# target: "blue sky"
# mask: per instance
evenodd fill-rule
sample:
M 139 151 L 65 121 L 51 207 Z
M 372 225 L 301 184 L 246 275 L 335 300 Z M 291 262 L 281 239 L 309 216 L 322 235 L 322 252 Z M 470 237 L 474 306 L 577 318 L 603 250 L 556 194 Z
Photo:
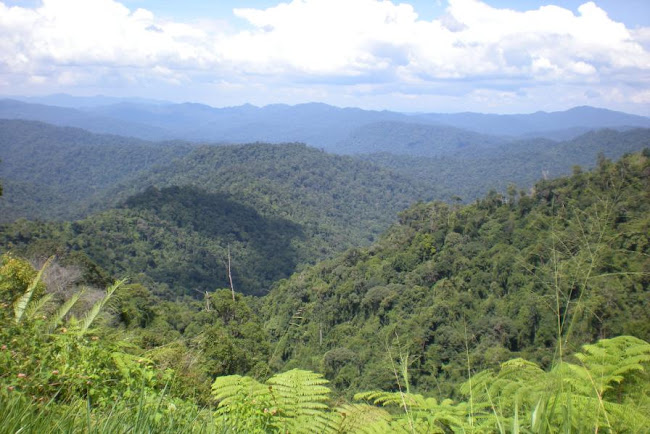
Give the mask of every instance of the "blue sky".
M 277 5 L 280 1 L 266 0 L 242 0 L 230 1 L 216 0 L 212 1 L 198 0 L 127 0 L 122 3 L 133 8 L 143 8 L 148 9 L 161 16 L 174 17 L 178 19 L 196 19 L 209 15 L 229 19 L 233 18 L 232 9 L 237 8 L 267 8 Z M 611 18 L 622 22 L 631 27 L 650 26 L 650 0 L 601 0 L 596 3 L 606 11 Z M 574 11 L 586 1 L 578 0 L 551 2 L 546 2 L 538 0 L 489 0 L 484 2 L 496 8 L 506 8 L 521 11 L 536 9 L 543 5 L 550 4 L 556 4 Z M 413 0 L 401 2 L 411 4 L 421 19 L 432 20 L 443 14 L 448 2 L 441 0 Z M 8 3 L 23 4 L 27 2 L 18 0 Z M 39 2 L 31 1 L 32 5 Z M 397 1 L 393 3 L 401 3 Z
M 259 105 L 318 101 L 340 106 L 407 111 L 453 112 L 466 111 L 505 113 L 561 110 L 580 105 L 591 105 L 650 116 L 650 2 L 646 0 L 555 1 L 523 0 L 415 0 L 400 2 L 381 0 L 204 1 L 140 0 L 0 0 L 0 95 L 41 95 L 63 92 L 84 97 L 98 94 L 200 102 L 219 107 L 247 103 Z

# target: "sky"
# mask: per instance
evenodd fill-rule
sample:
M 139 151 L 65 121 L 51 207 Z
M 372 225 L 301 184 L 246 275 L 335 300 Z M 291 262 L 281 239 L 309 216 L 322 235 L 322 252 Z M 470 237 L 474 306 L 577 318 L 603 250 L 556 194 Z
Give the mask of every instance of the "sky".
M 33 96 L 63 93 L 80 96 L 102 95 L 202 103 L 220 107 L 249 103 L 260 106 L 277 103 L 322 102 L 342 107 L 409 112 L 448 112 L 523 113 L 564 110 L 575 106 L 588 105 L 650 116 L 650 0 L 545 1 L 527 0 L 289 0 L 283 2 L 270 0 L 0 0 L 0 95 Z

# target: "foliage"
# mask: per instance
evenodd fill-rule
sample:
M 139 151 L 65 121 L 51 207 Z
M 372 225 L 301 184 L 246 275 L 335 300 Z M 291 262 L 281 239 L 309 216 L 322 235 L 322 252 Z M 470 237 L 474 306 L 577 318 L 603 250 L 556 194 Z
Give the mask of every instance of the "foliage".
M 269 370 L 267 364 L 269 349 L 268 339 L 258 318 L 246 303 L 241 294 L 236 294 L 233 301 L 230 290 L 217 290 L 206 298 L 206 309 L 194 315 L 191 322 L 187 326 L 184 333 L 184 337 L 191 338 L 203 356 L 203 368 L 210 378 L 236 373 L 253 373 L 257 375 L 266 375 Z
M 121 206 L 72 223 L 46 224 L 19 221 L 3 228 L 1 245 L 28 257 L 57 255 L 65 258 L 75 252 L 82 252 L 101 268 L 116 276 L 128 275 L 134 282 L 143 283 L 150 281 L 167 284 L 175 294 L 194 294 L 229 286 L 226 270 L 227 250 L 231 250 L 233 279 L 236 290 L 248 294 L 264 295 L 274 281 L 287 277 L 302 265 L 331 255 L 353 245 L 366 244 L 392 221 L 398 212 L 406 207 L 420 195 L 421 189 L 403 179 L 375 166 L 346 157 L 333 156 L 301 145 L 276 146 L 256 144 L 244 146 L 201 147 L 180 160 L 141 176 L 106 193 L 100 199 L 102 206 L 122 202 Z
M 394 392 L 375 391 L 355 394 L 354 399 L 368 401 L 375 405 L 394 407 L 403 411 L 401 418 L 397 418 L 391 425 L 393 431 L 441 433 L 465 428 L 467 424 L 467 416 L 470 409 L 467 403 L 454 404 L 452 400 L 446 399 L 439 403 L 435 398 L 427 398 L 421 395 L 404 392 Z
M 249 377 L 231 376 L 217 378 L 213 385 L 213 393 L 219 404 L 215 421 L 224 424 L 234 432 L 291 432 L 350 433 L 393 432 L 416 433 L 478 432 L 520 432 L 543 433 L 566 432 L 643 432 L 650 422 L 647 415 L 650 403 L 648 369 L 650 365 L 650 344 L 635 338 L 624 336 L 584 346 L 584 352 L 575 355 L 580 364 L 561 362 L 548 372 L 523 359 L 513 359 L 503 363 L 498 371 L 488 370 L 472 376 L 460 389 L 470 400 L 456 403 L 448 399 L 439 402 L 433 398 L 402 391 L 396 392 L 375 391 L 355 394 L 354 399 L 369 402 L 365 404 L 326 405 L 330 391 L 321 375 L 296 369 L 272 377 L 263 384 Z M 605 394 L 603 384 L 620 387 L 615 393 Z M 602 375 L 605 371 L 616 374 L 607 377 Z M 391 413 L 376 407 L 392 408 Z
M 80 400 L 65 404 L 54 401 L 49 401 L 37 403 L 25 396 L 17 393 L 8 394 L 0 393 L 0 432 L 5 433 L 61 434 L 74 432 L 95 433 L 167 433 L 172 432 L 195 433 L 213 433 L 222 432 L 213 422 L 211 412 L 197 407 L 187 402 L 176 400 L 169 402 L 162 400 L 142 400 L 136 405 L 126 401 L 119 401 L 105 409 L 90 407 L 87 401 Z
M 0 353 L 0 376 L 4 387 L 21 392 L 41 402 L 54 399 L 68 401 L 77 398 L 86 398 L 94 402 L 106 403 L 121 397 L 127 398 L 141 387 L 155 388 L 157 383 L 169 381 L 167 372 L 160 376 L 149 367 L 146 360 L 124 351 L 124 343 L 103 339 L 98 336 L 87 337 L 90 327 L 115 291 L 124 282 L 117 282 L 107 290 L 105 296 L 98 300 L 80 321 L 70 318 L 62 327 L 56 329 L 73 304 L 69 302 L 49 313 L 46 303 L 41 303 L 33 295 L 47 264 L 47 261 L 20 298 L 15 301 L 13 306 L 14 316 L 3 314 L 0 341 L 4 342 Z M 70 300 L 77 301 L 79 297 L 75 296 Z M 116 383 L 122 387 L 114 387 Z
M 375 433 L 388 431 L 390 416 L 387 412 L 365 404 L 344 404 L 332 409 L 328 405 L 330 389 L 323 385 L 328 382 L 319 374 L 297 369 L 274 375 L 264 385 L 248 377 L 230 376 L 217 378 L 212 387 L 214 396 L 219 402 L 216 421 L 225 425 L 235 432 L 277 432 L 308 433 L 312 432 L 333 433 Z
M 542 370 L 536 364 L 520 359 L 514 359 L 502 364 L 498 372 L 488 370 L 473 376 L 461 389 L 466 396 L 472 387 L 475 405 L 494 411 L 486 423 L 495 426 L 516 423 L 519 429 L 535 432 L 553 432 L 558 429 L 568 432 L 594 431 L 617 432 L 642 432 L 650 423 L 648 416 L 650 408 L 648 365 L 650 361 L 650 343 L 628 336 L 622 336 L 611 339 L 604 339 L 592 345 L 585 345 L 582 352 L 575 355 L 577 363 L 560 362 L 549 371 Z
M 650 281 L 650 153 L 628 155 L 616 164 L 601 157 L 593 173 L 575 169 L 573 177 L 538 183 L 528 196 L 511 188 L 506 196 L 493 192 L 471 205 L 420 202 L 399 215 L 399 221 L 371 247 L 357 247 L 278 282 L 267 297 L 253 298 L 198 282 L 215 282 L 214 276 L 196 279 L 201 270 L 220 269 L 222 287 L 226 287 L 224 255 L 229 249 L 242 268 L 235 270 L 237 290 L 248 272 L 269 282 L 278 277 L 270 272 L 288 257 L 304 258 L 309 248 L 281 240 L 294 225 L 311 237 L 314 227 L 294 221 L 290 206 L 273 215 L 273 204 L 246 206 L 230 193 L 210 192 L 209 175 L 201 175 L 206 191 L 193 186 L 152 188 L 129 198 L 122 207 L 74 223 L 46 224 L 20 221 L 5 228 L 4 241 L 15 253 L 2 255 L 0 265 L 0 426 L 28 432 L 94 431 L 145 432 L 559 432 L 644 432 L 650 412 L 650 328 L 648 288 Z M 196 167 L 198 173 L 217 165 L 216 154 L 235 166 L 240 153 L 226 147 L 222 154 L 203 147 L 195 152 L 208 163 Z M 259 145 L 248 150 L 266 159 L 303 156 L 303 146 L 276 148 Z M 115 274 L 130 270 L 135 284 L 119 280 L 103 291 L 89 287 L 109 278 L 104 268 Z M 38 271 L 16 253 L 24 253 L 43 266 Z M 366 217 L 348 215 L 337 222 L 360 223 Z M 58 260 L 42 261 L 50 251 L 62 255 Z M 324 183 L 335 192 L 337 182 Z
M 84 214 L 89 206 L 97 201 L 97 195 L 121 181 L 126 181 L 136 174 L 186 154 L 192 149 L 192 145 L 181 143 L 154 143 L 132 138 L 97 134 L 73 128 L 63 128 L 37 122 L 0 119 L 0 158 L 4 162 L 0 167 L 0 175 L 4 180 L 4 193 L 0 202 L 0 223 L 6 223 L 20 218 L 37 219 L 50 219 L 77 218 Z
M 597 156 L 601 153 L 611 159 L 618 159 L 626 153 L 639 152 L 650 145 L 650 129 L 635 129 L 621 132 L 606 129 L 586 133 L 578 137 L 560 142 L 539 138 L 505 142 L 491 146 L 471 146 L 474 142 L 469 142 L 467 146 L 433 155 L 397 155 L 396 151 L 366 150 L 367 154 L 358 157 L 394 171 L 405 177 L 429 186 L 433 198 L 453 203 L 457 197 L 468 203 L 481 198 L 493 190 L 506 194 L 510 186 L 516 186 L 520 189 L 529 190 L 541 177 L 550 178 L 570 175 L 575 167 L 594 168 Z
M 396 355 L 409 354 L 408 366 L 414 391 L 435 393 L 440 397 L 453 396 L 456 386 L 468 378 L 468 363 L 473 371 L 498 367 L 501 362 L 521 356 L 546 368 L 579 348 L 580 343 L 626 334 L 650 340 L 648 285 L 650 281 L 650 235 L 649 158 L 642 154 L 633 154 L 615 164 L 602 159 L 596 171 L 578 173 L 572 177 L 538 183 L 532 194 L 505 197 L 494 192 L 474 204 L 466 206 L 439 203 L 419 204 L 402 213 L 398 223 L 370 248 L 356 248 L 278 283 L 265 299 L 264 312 L 266 327 L 276 345 L 271 367 L 276 370 L 297 367 L 323 371 L 338 390 L 349 394 L 361 388 L 393 390 L 397 387 L 391 366 L 400 363 Z M 293 320 L 299 311 L 300 321 Z
M 263 432 L 312 432 L 324 423 L 322 412 L 328 407 L 322 402 L 327 400 L 329 391 L 323 384 L 328 383 L 319 374 L 295 369 L 272 377 L 263 385 L 248 377 L 228 376 L 217 378 L 212 387 L 214 396 L 219 402 L 217 423 L 222 422 L 236 432 L 242 431 Z

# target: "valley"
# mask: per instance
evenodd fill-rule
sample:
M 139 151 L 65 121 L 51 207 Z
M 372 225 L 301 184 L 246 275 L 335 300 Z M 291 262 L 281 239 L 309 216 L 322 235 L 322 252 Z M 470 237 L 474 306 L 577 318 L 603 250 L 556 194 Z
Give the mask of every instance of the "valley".
M 483 407 L 467 408 L 488 397 L 467 393 L 474 381 L 505 397 L 494 375 L 522 359 L 532 371 L 571 377 L 554 369 L 570 368 L 586 344 L 629 345 L 616 351 L 634 351 L 642 367 L 650 360 L 648 304 L 650 209 L 649 161 L 650 129 L 620 124 L 584 131 L 586 123 L 556 122 L 579 135 L 566 139 L 485 134 L 451 125 L 424 124 L 382 113 L 387 120 L 376 121 L 377 113 L 333 110 L 332 117 L 321 118 L 317 126 L 336 136 L 325 149 L 297 142 L 312 125 L 304 120 L 303 131 L 277 133 L 289 143 L 198 142 L 189 135 L 154 141 L 20 119 L 0 120 L 0 253 L 0 292 L 5 308 L 25 298 L 30 313 L 18 319 L 18 310 L 3 309 L 3 342 L 11 339 L 14 357 L 2 359 L 3 379 L 31 372 L 29 382 L 9 386 L 62 404 L 41 415 L 56 414 L 82 395 L 95 401 L 100 412 L 103 400 L 141 399 L 164 423 L 188 423 L 151 407 L 156 399 L 180 407 L 203 427 L 217 396 L 219 420 L 238 432 L 245 426 L 287 426 L 304 431 L 302 412 L 270 402 L 263 382 L 299 381 L 316 402 L 342 402 L 343 407 L 318 407 L 317 418 L 323 431 L 342 429 L 341 413 L 352 412 L 355 425 L 370 416 L 378 433 L 391 431 L 408 422 L 425 429 L 461 429 L 467 416 L 486 431 L 504 421 Z M 631 420 L 610 409 L 609 420 L 632 429 L 647 423 L 644 369 L 624 375 L 624 401 L 602 392 L 609 405 L 627 405 Z M 64 356 L 70 392 L 62 393 L 44 369 L 54 371 Z M 500 402 L 499 411 L 527 417 L 536 405 L 533 399 L 516 407 Z M 411 398 L 412 420 L 384 407 Z M 577 411 L 588 405 L 588 392 L 572 391 Z M 99 386 L 86 389 L 76 378 L 89 371 Z M 149 126 L 158 127 L 166 122 L 162 112 L 148 118 Z M 283 107 L 287 110 L 305 110 L 299 118 L 326 107 Z M 9 395 L 0 395 L 11 407 L 29 409 Z M 264 414 L 273 406 L 282 416 L 266 420 Z M 550 409 L 544 416 L 549 421 L 563 418 Z M 101 388 L 107 381 L 119 384 L 112 392 Z M 432 411 L 445 415 L 433 422 L 427 418 Z M 33 342 L 36 329 L 49 329 Z M 141 376 L 141 386 L 126 381 Z M 56 354 L 53 345 L 69 348 Z M 60 330 L 76 330 L 69 338 Z M 420 114 L 419 119 L 443 119 Z

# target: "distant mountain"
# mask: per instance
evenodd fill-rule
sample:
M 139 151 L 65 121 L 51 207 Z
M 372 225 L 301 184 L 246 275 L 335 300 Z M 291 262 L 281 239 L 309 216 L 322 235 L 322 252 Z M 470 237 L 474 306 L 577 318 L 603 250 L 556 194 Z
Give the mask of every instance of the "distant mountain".
M 546 139 L 533 139 L 513 141 L 494 147 L 473 147 L 468 153 L 461 148 L 436 157 L 405 155 L 397 155 L 390 153 L 378 153 L 358 156 L 422 183 L 435 188 L 436 198 L 449 201 L 456 197 L 461 197 L 467 203 L 485 195 L 492 189 L 504 193 L 510 184 L 526 189 L 532 186 L 538 178 L 555 178 L 559 176 L 571 174 L 574 166 L 589 168 L 595 166 L 599 153 L 608 158 L 617 159 L 627 153 L 640 151 L 650 147 L 650 129 L 634 129 L 623 131 L 606 129 L 589 132 L 571 140 L 556 142 Z
M 353 108 L 340 108 L 318 103 L 301 104 L 293 106 L 278 104 L 261 107 L 249 105 L 221 108 L 191 103 L 178 104 L 152 103 L 146 101 L 118 100 L 112 104 L 96 105 L 103 100 L 99 97 L 86 102 L 80 109 L 65 108 L 7 100 L 0 101 L 0 118 L 39 120 L 55 124 L 79 127 L 93 132 L 118 134 L 154 140 L 177 139 L 202 142 L 237 143 L 263 142 L 268 143 L 302 142 L 333 152 L 349 154 L 386 151 L 392 148 L 414 155 L 432 154 L 433 150 L 466 143 L 505 141 L 507 136 L 524 138 L 541 137 L 556 140 L 567 140 L 594 129 L 611 128 L 650 127 L 650 118 L 590 107 L 579 107 L 561 112 L 512 115 L 502 115 L 471 113 L 411 115 L 387 111 L 372 111 Z M 68 97 L 59 96 L 50 100 L 72 105 Z M 494 137 L 478 137 L 477 133 Z M 438 128 L 426 130 L 424 126 Z
M 99 116 L 133 121 L 161 128 L 172 129 L 177 138 L 199 141 L 213 141 L 235 143 L 263 142 L 270 143 L 302 142 L 331 151 L 340 143 L 345 143 L 352 131 L 360 126 L 379 121 L 389 120 L 412 121 L 409 117 L 400 113 L 367 111 L 359 109 L 347 108 L 343 109 L 319 103 L 302 104 L 294 106 L 280 104 L 258 107 L 250 105 L 222 108 L 216 108 L 205 105 L 191 103 L 157 106 L 124 103 L 116 105 L 93 108 L 88 111 Z
M 32 104 L 14 100 L 0 100 L 0 119 L 14 119 L 40 121 L 55 125 L 81 128 L 95 133 L 110 134 L 135 137 L 143 139 L 163 140 L 172 138 L 172 134 L 165 130 L 154 126 L 139 123 L 126 119 L 121 119 L 99 116 L 76 109 L 38 104 Z
M 383 152 L 400 155 L 421 156 L 427 156 L 432 157 L 458 153 L 473 152 L 479 149 L 492 148 L 509 141 L 512 139 L 481 134 L 458 128 L 441 125 L 431 125 L 389 121 L 385 121 L 362 126 L 354 130 L 343 145 L 334 149 L 340 153 L 353 153 L 357 154 Z
M 0 98 L 7 99 L 11 99 L 33 104 L 39 104 L 63 107 L 72 108 L 78 108 L 93 107 L 117 104 L 127 102 L 141 104 L 149 104 L 153 105 L 168 104 L 172 104 L 168 101 L 164 101 L 144 98 L 122 97 L 115 97 L 102 95 L 90 96 L 74 96 L 67 94 L 59 93 L 61 94 L 55 94 L 43 96 L 30 96 L 26 97 L 20 96 L 0 96 Z
M 553 139 L 570 139 L 591 129 L 633 127 L 650 127 L 650 118 L 590 107 L 579 107 L 561 112 L 512 115 L 498 115 L 474 113 L 409 115 L 387 111 L 372 111 L 350 108 L 340 108 L 318 103 L 302 104 L 291 106 L 281 104 L 258 107 L 248 105 L 225 108 L 216 108 L 199 104 L 150 105 L 123 103 L 114 105 L 89 109 L 93 113 L 102 116 L 133 121 L 162 128 L 173 129 L 177 137 L 192 140 L 212 140 L 235 143 L 261 141 L 274 143 L 292 141 L 300 141 L 335 152 L 348 153 L 368 152 L 367 145 L 382 134 L 378 128 L 388 131 L 386 127 L 391 126 L 400 127 L 400 146 L 420 140 L 423 135 L 422 126 L 452 127 L 501 137 L 506 136 L 547 137 Z M 432 142 L 441 136 L 439 130 L 424 140 Z M 406 131 L 409 126 L 413 127 L 412 138 Z
M 650 128 L 650 118 L 604 109 L 584 106 L 558 112 L 538 112 L 530 114 L 499 115 L 493 114 L 468 113 L 446 114 L 427 114 L 415 116 L 416 118 L 467 129 L 487 134 L 519 136 L 529 136 L 546 137 L 546 133 L 553 134 L 560 130 L 579 129 L 581 134 L 587 129 L 594 129 L 624 127 L 635 127 Z
M 12 221 L 21 217 L 33 219 L 66 219 L 80 216 L 96 195 L 113 185 L 152 167 L 157 164 L 166 163 L 189 152 L 194 146 L 183 143 L 156 143 L 113 135 L 97 135 L 77 128 L 59 127 L 39 122 L 19 120 L 0 120 L 0 178 L 4 187 L 4 193 L 0 200 L 0 222 Z

